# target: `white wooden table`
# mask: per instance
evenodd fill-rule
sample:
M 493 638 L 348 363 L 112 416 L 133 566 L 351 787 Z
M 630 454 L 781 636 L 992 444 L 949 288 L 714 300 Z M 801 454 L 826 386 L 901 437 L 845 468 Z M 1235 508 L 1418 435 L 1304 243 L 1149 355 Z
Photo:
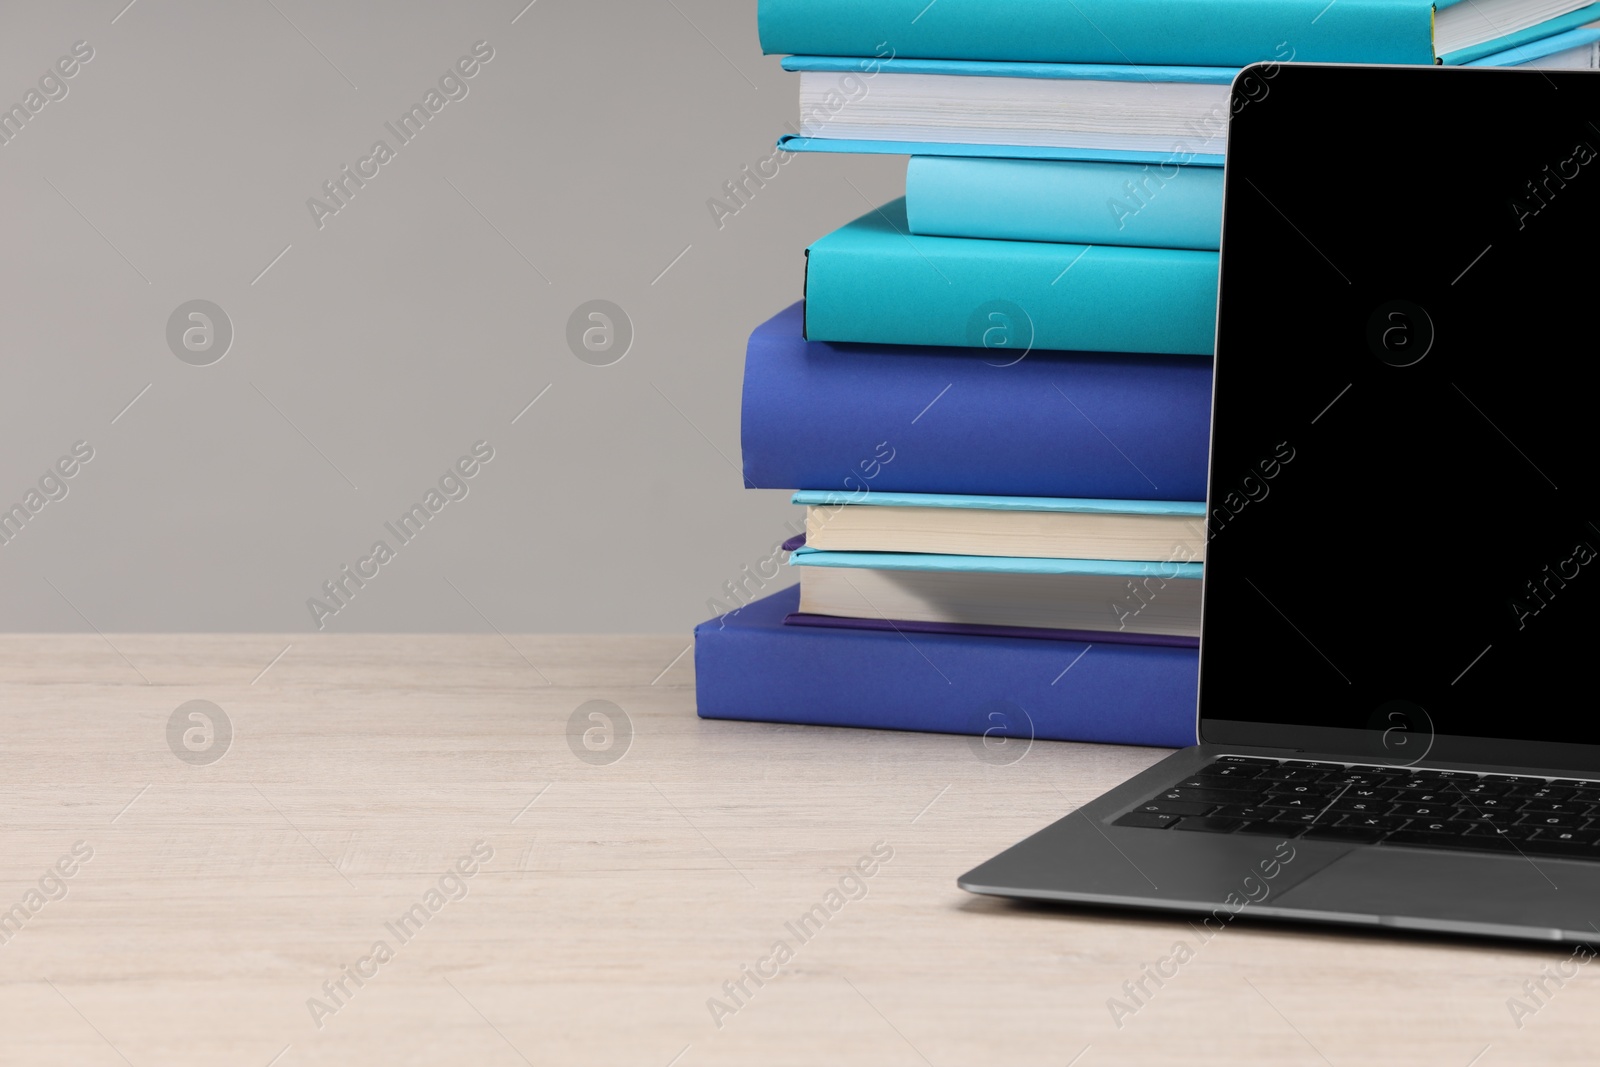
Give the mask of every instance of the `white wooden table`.
M 5 751 L 0 896 L 0 971 L 0 1063 L 61 1065 L 304 1064 L 972 1065 L 1241 1064 L 1427 1065 L 1593 1063 L 1600 1053 L 1600 968 L 1583 970 L 1534 1001 L 1523 986 L 1569 958 L 1563 949 L 1236 923 L 1205 945 L 1185 920 L 1025 907 L 964 894 L 953 882 L 960 872 L 1161 757 L 1157 750 L 1039 742 L 1009 766 L 979 759 L 966 738 L 697 720 L 688 637 L 13 636 L 0 638 L 0 703 Z M 1182 940 L 1195 956 L 1119 1026 L 1107 1003 Z M 587 701 L 610 701 L 610 725 L 583 712 L 572 743 L 568 723 Z

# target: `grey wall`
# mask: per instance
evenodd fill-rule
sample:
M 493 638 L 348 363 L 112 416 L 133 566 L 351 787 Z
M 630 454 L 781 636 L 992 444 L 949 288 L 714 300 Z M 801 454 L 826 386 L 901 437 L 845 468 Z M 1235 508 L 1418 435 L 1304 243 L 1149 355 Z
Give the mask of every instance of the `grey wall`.
M 741 488 L 738 401 L 744 342 L 753 326 L 800 295 L 804 244 L 903 190 L 902 159 L 797 157 L 719 229 L 705 203 L 743 166 L 761 160 L 796 109 L 794 83 L 757 46 L 753 3 L 728 0 L 567 0 L 330 4 L 299 0 L 77 0 L 9 6 L 0 18 L 0 106 L 18 103 L 78 40 L 94 53 L 0 150 L 0 299 L 5 321 L 0 408 L 0 505 L 16 504 L 80 440 L 94 451 L 9 541 L 0 546 L 0 630 L 315 630 L 306 601 L 383 538 L 396 554 L 325 626 L 327 630 L 639 631 L 689 627 L 740 568 L 767 555 L 797 513 L 781 494 Z M 626 357 L 605 367 L 581 361 L 568 345 L 568 316 L 595 298 L 621 306 L 635 333 Z M 181 361 L 168 341 L 168 318 L 191 300 L 213 301 L 233 325 L 231 348 L 208 366 Z M 495 454 L 407 545 L 385 530 L 481 439 Z M 408 145 L 385 130 L 481 40 L 494 54 Z M 320 229 L 306 202 L 382 138 L 395 153 Z

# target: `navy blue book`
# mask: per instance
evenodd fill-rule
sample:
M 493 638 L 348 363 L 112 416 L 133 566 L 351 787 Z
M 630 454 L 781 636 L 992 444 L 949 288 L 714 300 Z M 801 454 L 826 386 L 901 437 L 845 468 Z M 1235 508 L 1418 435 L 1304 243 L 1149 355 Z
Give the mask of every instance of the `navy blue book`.
M 699 625 L 694 632 L 698 715 L 703 718 L 910 730 L 985 736 L 984 755 L 1009 761 L 1023 752 L 1008 746 L 1029 738 L 1175 747 L 1196 744 L 1197 649 L 1148 645 L 1084 643 L 1075 641 L 784 625 L 785 617 L 798 609 L 798 587 L 790 587 Z
M 1212 361 L 1183 356 L 1034 351 L 1016 347 L 962 348 L 808 342 L 802 337 L 803 303 L 796 303 L 757 328 L 749 340 L 745 369 L 741 432 L 744 479 L 748 487 L 837 491 L 858 496 L 875 491 L 1152 500 L 1205 500 Z

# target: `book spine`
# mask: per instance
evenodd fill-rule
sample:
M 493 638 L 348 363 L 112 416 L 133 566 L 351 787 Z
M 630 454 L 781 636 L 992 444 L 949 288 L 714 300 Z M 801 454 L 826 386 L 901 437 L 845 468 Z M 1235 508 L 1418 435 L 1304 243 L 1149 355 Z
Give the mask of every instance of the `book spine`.
M 1034 739 L 1180 747 L 1196 743 L 1197 650 L 1190 648 L 1093 644 L 1013 638 L 919 634 L 909 641 L 902 633 L 805 627 L 722 625 L 714 619 L 695 630 L 696 701 L 701 718 L 896 729 L 972 735 L 978 757 L 1014 762 Z
M 1020 360 L 991 350 L 809 343 L 801 335 L 803 305 L 798 302 L 755 330 L 748 345 L 743 389 L 741 439 L 745 480 L 751 488 L 831 490 L 852 499 L 879 492 L 1089 497 L 1135 500 L 1205 500 L 1212 372 L 1210 361 L 1189 357 L 1033 351 Z
M 919 156 L 911 158 L 906 176 L 906 200 L 909 231 L 917 235 L 1205 250 L 1219 249 L 1222 199 L 1221 169 L 1185 166 Z
M 814 340 L 943 346 L 983 346 L 1017 352 L 1045 349 L 1109 352 L 1210 355 L 1213 351 L 1218 278 L 1218 253 L 1166 248 L 1135 248 L 915 236 L 904 233 L 905 207 L 900 201 L 815 243 L 807 253 L 806 336 Z
M 1433 4 L 1425 0 L 1291 0 L 1265 4 L 1251 0 L 1211 0 L 1205 3 L 1175 4 L 1164 0 L 946 0 L 928 6 L 925 0 L 758 0 L 758 30 L 764 53 L 830 56 L 872 56 L 1029 62 L 1243 66 L 1260 60 L 1287 59 L 1286 47 L 1299 62 L 1433 63 Z

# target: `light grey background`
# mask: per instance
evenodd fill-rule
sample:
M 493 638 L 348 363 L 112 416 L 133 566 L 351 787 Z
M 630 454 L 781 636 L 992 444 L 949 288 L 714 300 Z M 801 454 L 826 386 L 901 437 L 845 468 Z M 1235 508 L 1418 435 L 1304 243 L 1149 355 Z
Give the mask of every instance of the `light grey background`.
M 743 490 L 739 473 L 739 393 L 745 340 L 754 326 L 801 295 L 803 246 L 903 189 L 903 159 L 796 157 L 719 230 L 705 201 L 762 157 L 796 111 L 794 81 L 760 53 L 749 0 L 568 0 L 319 4 L 303 0 L 102 0 L 9 6 L 0 18 L 0 105 L 11 106 L 79 39 L 95 54 L 0 152 L 0 293 L 6 346 L 0 395 L 0 506 L 15 504 L 77 440 L 89 441 L 95 456 L 0 552 L 0 630 L 315 630 L 306 601 L 383 537 L 398 554 L 326 624 L 327 631 L 638 631 L 687 628 L 745 565 L 766 557 L 799 513 L 780 492 Z M 320 230 L 306 203 L 386 131 L 480 39 L 495 57 Z M 568 315 L 593 298 L 618 303 L 634 323 L 632 350 L 611 367 L 582 363 L 566 345 Z M 236 331 L 226 358 L 202 368 L 178 360 L 165 341 L 168 316 L 194 298 L 216 302 Z M 405 547 L 384 530 L 479 439 L 491 442 L 496 457 Z

